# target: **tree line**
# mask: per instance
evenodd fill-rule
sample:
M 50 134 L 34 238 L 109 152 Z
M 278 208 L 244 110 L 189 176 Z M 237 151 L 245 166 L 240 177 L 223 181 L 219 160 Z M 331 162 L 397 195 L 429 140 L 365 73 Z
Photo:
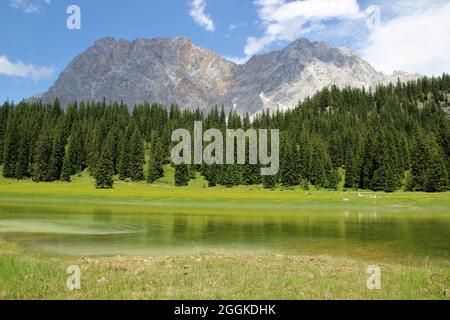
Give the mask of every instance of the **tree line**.
M 194 121 L 203 121 L 204 128 L 230 129 L 249 128 L 279 129 L 281 133 L 280 150 L 280 172 L 275 176 L 261 176 L 259 165 L 181 165 L 175 167 L 175 185 L 185 187 L 198 172 L 207 180 L 210 187 L 264 184 L 265 188 L 302 186 L 307 189 L 314 185 L 319 188 L 336 189 L 339 183 L 343 183 L 345 188 L 392 192 L 401 189 L 413 191 L 440 192 L 448 190 L 450 166 L 450 122 L 442 107 L 449 106 L 450 88 L 450 76 L 445 74 L 441 77 L 420 79 L 416 81 L 379 86 L 374 91 L 356 88 L 326 88 L 302 102 L 294 110 L 273 112 L 265 111 L 254 118 L 216 107 L 206 114 L 199 110 L 184 110 L 173 104 L 169 109 L 159 104 L 144 103 L 136 106 L 130 111 L 124 103 L 88 102 L 73 103 L 62 109 L 58 100 L 48 104 L 37 102 L 4 103 L 0 108 L 0 160 L 5 178 L 32 179 L 37 182 L 70 181 L 74 175 L 87 170 L 94 177 L 98 188 L 112 188 L 115 180 L 155 182 L 164 176 L 164 166 L 170 164 L 171 132 L 179 128 L 193 129 Z

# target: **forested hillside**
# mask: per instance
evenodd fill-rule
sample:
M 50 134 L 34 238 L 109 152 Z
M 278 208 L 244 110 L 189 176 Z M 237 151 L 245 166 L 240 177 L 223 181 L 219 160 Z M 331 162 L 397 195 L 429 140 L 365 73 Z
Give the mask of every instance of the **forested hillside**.
M 135 107 L 131 113 L 122 103 L 80 102 L 63 110 L 57 100 L 47 106 L 37 102 L 22 102 L 16 105 L 6 102 L 0 109 L 0 159 L 5 178 L 32 179 L 37 182 L 70 181 L 72 176 L 87 169 L 95 177 L 98 188 L 111 188 L 116 179 L 153 183 L 163 176 L 163 165 L 170 163 L 170 137 L 173 129 L 184 128 L 192 129 L 195 120 L 203 120 L 203 129 L 214 128 L 272 128 L 281 130 L 280 170 L 277 176 L 261 178 L 259 167 L 253 165 L 177 166 L 175 172 L 176 185 L 183 186 L 199 171 L 212 186 L 221 185 L 228 186 L 262 184 L 268 189 L 280 185 L 291 187 L 300 185 L 307 189 L 311 184 L 319 188 L 334 189 L 341 179 L 345 179 L 345 188 L 393 192 L 400 189 L 415 191 L 439 192 L 448 190 L 450 166 L 450 122 L 444 110 L 450 105 L 450 75 L 437 78 L 426 78 L 405 84 L 381 86 L 374 92 L 351 88 L 341 90 L 335 87 L 323 90 L 291 111 L 261 114 L 253 122 L 248 115 L 242 117 L 232 111 L 227 114 L 223 109 L 215 108 L 205 116 L 199 109 L 182 111 L 175 105 L 168 109 L 161 105 L 144 103 Z

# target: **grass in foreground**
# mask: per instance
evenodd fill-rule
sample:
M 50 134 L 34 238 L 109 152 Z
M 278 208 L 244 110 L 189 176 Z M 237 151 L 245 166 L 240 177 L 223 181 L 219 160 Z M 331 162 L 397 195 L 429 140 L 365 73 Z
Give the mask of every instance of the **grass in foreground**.
M 367 264 L 352 260 L 322 256 L 300 257 L 265 255 L 223 255 L 205 254 L 183 257 L 151 257 L 71 258 L 50 256 L 33 253 L 15 244 L 0 242 L 0 299 L 253 299 L 450 299 L 450 272 L 448 268 L 431 266 L 415 267 L 392 265 L 380 265 L 382 272 L 382 290 L 368 290 L 366 285 L 367 277 Z M 81 269 L 81 289 L 74 291 L 66 289 L 67 269 L 70 265 L 78 265 Z

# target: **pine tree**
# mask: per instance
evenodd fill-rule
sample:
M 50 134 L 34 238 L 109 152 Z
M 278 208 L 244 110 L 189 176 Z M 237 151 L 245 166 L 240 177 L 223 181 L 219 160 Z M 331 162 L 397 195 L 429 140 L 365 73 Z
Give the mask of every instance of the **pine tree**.
M 96 124 L 94 128 L 90 130 L 89 135 L 89 143 L 87 147 L 88 155 L 87 165 L 91 173 L 91 174 L 95 175 L 95 171 L 98 159 L 100 154 L 102 141 L 104 138 L 102 132 L 102 130 L 100 124 Z
M 328 179 L 328 188 L 332 190 L 336 190 L 340 181 L 340 177 L 338 169 L 332 168 L 329 170 Z
M 63 161 L 63 166 L 61 172 L 61 181 L 70 182 L 71 182 L 71 178 L 73 170 L 72 171 L 72 166 L 71 162 L 70 157 L 66 156 L 68 155 L 66 154 Z
M 267 176 L 263 176 L 262 181 L 263 179 L 263 187 L 266 189 L 274 189 L 277 185 L 278 179 L 278 175 L 271 175 Z
M 140 134 L 137 128 L 133 132 L 130 143 L 130 176 L 133 181 L 144 181 L 144 175 L 143 168 L 145 161 L 144 148 L 144 144 Z
M 3 174 L 5 178 L 16 178 L 16 164 L 18 160 L 19 153 L 18 146 L 19 145 L 18 136 L 15 131 L 15 129 L 18 126 L 17 115 L 12 113 L 15 111 L 12 111 L 8 119 L 7 124 L 4 135 L 3 148 Z
M 43 132 L 39 137 L 34 152 L 34 156 L 33 171 L 32 175 L 33 181 L 39 182 L 40 181 L 50 181 L 50 174 L 49 170 L 50 166 L 51 150 L 51 141 L 50 136 L 48 132 Z
M 280 180 L 284 187 L 292 187 L 300 184 L 301 178 L 299 172 L 298 166 L 298 162 L 299 158 L 296 146 L 284 135 L 281 140 L 280 160 L 281 164 L 280 173 Z
M 177 187 L 181 187 L 188 186 L 189 180 L 189 174 L 188 165 L 182 164 L 183 165 L 179 165 L 175 166 L 175 184 Z
M 395 149 L 393 143 L 388 134 L 386 134 L 383 129 L 378 136 L 375 151 L 375 163 L 374 168 L 375 168 L 371 184 L 373 190 L 378 191 L 393 192 L 400 187 L 400 182 L 399 169 Z
M 125 136 L 122 142 L 122 144 L 120 148 L 120 154 L 119 158 L 118 167 L 119 178 L 122 180 L 130 179 L 131 177 L 130 162 L 131 164 L 131 151 L 130 153 L 131 145 L 131 140 L 134 129 L 130 127 L 128 128 L 127 128 Z
M 74 127 L 74 131 L 72 135 L 73 137 L 72 151 L 73 161 L 73 167 L 75 171 L 74 174 L 82 172 L 86 167 L 86 157 L 85 142 L 83 132 L 82 124 L 76 124 Z
M 3 148 L 5 133 L 7 125 L 7 123 L 10 111 L 10 107 L 8 102 L 5 102 L 0 108 L 0 165 L 2 165 L 3 161 Z
M 164 176 L 163 161 L 164 163 L 164 153 L 162 143 L 156 137 L 152 137 L 152 142 L 150 148 L 150 157 L 148 173 L 147 182 L 149 183 L 153 183 Z
M 219 181 L 220 167 L 217 165 L 209 165 L 203 164 L 201 168 L 201 172 L 204 177 L 208 182 L 208 186 L 210 187 L 214 187 L 221 183 Z
M 315 141 L 313 144 L 311 160 L 310 178 L 310 182 L 317 187 L 326 187 L 328 183 L 327 178 L 326 162 L 327 156 L 325 152 L 323 144 L 319 141 Z
M 427 171 L 426 171 L 424 191 L 429 192 L 444 192 L 448 190 L 449 186 L 449 178 L 447 170 L 445 165 L 444 156 L 441 149 L 432 156 L 431 160 L 428 165 Z
M 71 176 L 75 174 L 76 173 L 75 162 L 75 149 L 74 144 L 72 136 L 69 140 L 65 154 L 63 162 L 63 165 L 61 175 L 61 180 L 63 181 L 70 182 L 71 180 Z
M 108 189 L 113 188 L 114 180 L 114 166 L 112 158 L 113 158 L 112 153 L 112 145 L 113 143 L 111 135 L 110 135 L 107 140 L 104 144 L 101 150 L 101 153 L 97 162 L 97 166 L 95 171 L 96 187 L 99 189 Z
M 345 188 L 356 189 L 358 188 L 359 182 L 359 169 L 355 153 L 351 148 L 348 148 L 347 151 L 346 159 L 346 163 L 345 170 L 346 168 L 345 181 Z
M 26 121 L 18 129 L 19 142 L 18 149 L 18 154 L 16 166 L 15 171 L 15 179 L 22 179 L 26 178 L 30 176 L 30 157 L 33 152 L 31 145 L 31 141 L 30 132 L 28 126 Z
M 80 173 L 85 169 L 85 165 L 86 153 L 84 147 L 84 140 L 80 123 L 75 123 L 72 129 L 72 133 L 69 138 L 66 148 L 65 153 L 61 175 L 61 180 L 64 181 L 70 182 L 70 177 L 75 174 Z
M 375 141 L 371 132 L 367 136 L 367 138 L 365 142 L 364 149 L 361 161 L 359 183 L 359 188 L 367 190 L 371 189 L 373 176 L 374 172 L 375 153 L 374 148 Z
M 308 135 L 306 134 L 302 134 L 299 140 L 300 140 L 299 144 L 300 148 L 299 149 L 299 153 L 298 166 L 299 174 L 302 178 L 307 180 L 311 178 L 311 158 L 312 156 L 310 140 Z
M 220 184 L 226 187 L 230 188 L 234 186 L 238 186 L 241 182 L 241 174 L 240 169 L 238 165 L 224 165 L 221 171 Z
M 413 145 L 411 152 L 411 159 L 410 180 L 408 184 L 408 190 L 415 191 L 425 191 L 425 186 L 427 177 L 428 163 L 430 162 L 431 156 L 430 151 L 426 144 L 424 139 L 421 135 L 417 135 L 416 139 Z
M 63 125 L 63 121 L 60 121 L 57 126 L 54 135 L 52 147 L 52 153 L 50 158 L 49 177 L 50 180 L 53 181 L 59 180 L 61 176 L 65 153 L 66 139 L 64 130 Z

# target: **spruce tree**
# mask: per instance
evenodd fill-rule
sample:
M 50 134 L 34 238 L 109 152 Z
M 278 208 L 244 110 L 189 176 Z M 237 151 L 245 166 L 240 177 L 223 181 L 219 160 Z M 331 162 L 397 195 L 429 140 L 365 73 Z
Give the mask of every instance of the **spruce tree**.
M 262 180 L 263 182 L 263 187 L 266 189 L 274 189 L 277 185 L 278 179 L 278 175 L 271 175 L 267 176 L 263 176 Z
M 51 148 L 52 145 L 49 133 L 44 131 L 39 137 L 34 151 L 34 156 L 33 171 L 32 175 L 33 181 L 39 182 L 40 181 L 50 181 L 50 161 L 52 149 Z
M 398 163 L 397 161 L 395 148 L 389 135 L 383 129 L 378 136 L 375 148 L 375 161 L 374 168 L 375 168 L 371 184 L 373 190 L 378 191 L 393 192 L 400 187 L 400 180 Z
M 313 143 L 311 161 L 310 178 L 310 182 L 317 187 L 327 187 L 327 178 L 326 161 L 327 157 L 322 142 L 316 140 Z
M 130 179 L 131 177 L 131 172 L 130 168 L 131 160 L 131 154 L 130 150 L 131 146 L 131 140 L 134 129 L 130 127 L 128 127 L 126 131 L 125 137 L 123 138 L 121 147 L 120 148 L 120 154 L 118 164 L 118 170 L 119 178 L 122 180 Z
M 10 116 L 8 119 L 3 141 L 3 173 L 4 177 L 9 178 L 16 178 L 16 164 L 18 160 L 19 153 L 18 146 L 19 145 L 18 136 L 15 131 L 16 126 L 17 127 L 18 123 L 16 114 L 12 111 Z
M 359 182 L 359 168 L 357 160 L 357 155 L 355 155 L 355 151 L 350 148 L 347 149 L 345 172 L 345 188 L 356 189 L 358 188 Z
M 62 181 L 71 182 L 71 176 L 75 174 L 76 172 L 76 163 L 75 165 L 76 157 L 76 148 L 73 146 L 76 144 L 73 137 L 72 136 L 69 140 L 65 153 L 63 164 L 61 172 L 61 179 Z
M 372 188 L 372 181 L 374 173 L 375 161 L 375 151 L 374 147 L 375 141 L 373 135 L 375 133 L 369 132 L 366 139 L 364 146 L 363 151 L 359 173 L 359 188 L 367 190 Z
M 10 110 L 9 102 L 5 102 L 0 108 L 0 165 L 2 165 L 3 161 L 3 148 L 5 133 Z
M 221 175 L 220 184 L 226 187 L 230 188 L 234 186 L 237 186 L 241 184 L 241 174 L 239 166 L 235 164 L 236 165 L 223 165 L 223 167 L 221 171 Z
M 31 155 L 35 156 L 32 149 L 31 145 L 31 141 L 30 132 L 26 121 L 18 129 L 19 142 L 17 160 L 16 167 L 15 172 L 16 170 L 15 179 L 22 179 L 26 178 L 30 176 L 30 159 Z
M 158 138 L 154 137 L 151 144 L 150 149 L 150 156 L 147 181 L 149 183 L 153 183 L 164 176 L 163 161 L 164 163 L 164 150 L 161 142 Z
M 65 152 L 62 169 L 61 176 L 61 180 L 64 181 L 70 182 L 70 177 L 75 174 L 80 173 L 84 170 L 85 166 L 86 153 L 84 147 L 84 142 L 81 125 L 80 123 L 76 123 L 72 129 L 72 133 L 69 137 Z
M 64 161 L 65 153 L 66 139 L 63 125 L 63 121 L 60 121 L 57 126 L 55 130 L 52 146 L 52 153 L 50 158 L 49 177 L 50 180 L 53 181 L 59 180 L 61 176 Z
M 101 153 L 97 162 L 95 173 L 96 187 L 99 189 L 108 189 L 113 188 L 114 180 L 114 168 L 112 152 L 112 147 L 113 141 L 110 135 L 101 149 Z
M 299 158 L 296 146 L 293 144 L 287 136 L 283 136 L 281 140 L 280 160 L 281 164 L 280 171 L 280 180 L 284 187 L 292 187 L 300 184 L 301 179 L 298 168 L 298 162 Z
M 182 164 L 180 165 L 176 165 L 175 168 L 175 184 L 177 187 L 181 187 L 188 186 L 189 180 L 189 172 L 188 165 Z
M 412 148 L 411 153 L 411 159 L 410 180 L 408 184 L 408 189 L 412 191 L 425 191 L 425 187 L 427 178 L 428 163 L 431 161 L 431 156 L 429 148 L 426 144 L 424 139 L 421 134 L 417 135 Z
M 441 150 L 437 151 L 432 157 L 430 162 L 428 163 L 428 167 L 426 172 L 425 181 L 424 191 L 429 192 L 444 192 L 448 190 L 449 186 L 449 178 L 447 170 L 445 165 L 444 156 Z
M 87 149 L 88 155 L 87 165 L 91 173 L 91 174 L 95 175 L 95 171 L 97 162 L 100 154 L 102 141 L 104 138 L 102 135 L 102 131 L 100 127 L 100 124 L 97 124 L 94 128 L 90 130 L 89 135 L 89 141 Z
M 66 182 L 71 182 L 72 170 L 73 172 L 72 167 L 70 159 L 66 154 L 63 161 L 63 167 L 62 167 L 60 180 Z
M 130 143 L 130 176 L 133 181 L 144 181 L 144 175 L 143 168 L 145 161 L 144 148 L 144 144 L 140 134 L 137 128 L 133 132 Z
M 221 184 L 221 165 L 215 165 L 217 164 L 209 165 L 203 163 L 201 167 L 200 166 L 200 171 L 202 175 L 208 182 L 208 187 L 214 187 Z

